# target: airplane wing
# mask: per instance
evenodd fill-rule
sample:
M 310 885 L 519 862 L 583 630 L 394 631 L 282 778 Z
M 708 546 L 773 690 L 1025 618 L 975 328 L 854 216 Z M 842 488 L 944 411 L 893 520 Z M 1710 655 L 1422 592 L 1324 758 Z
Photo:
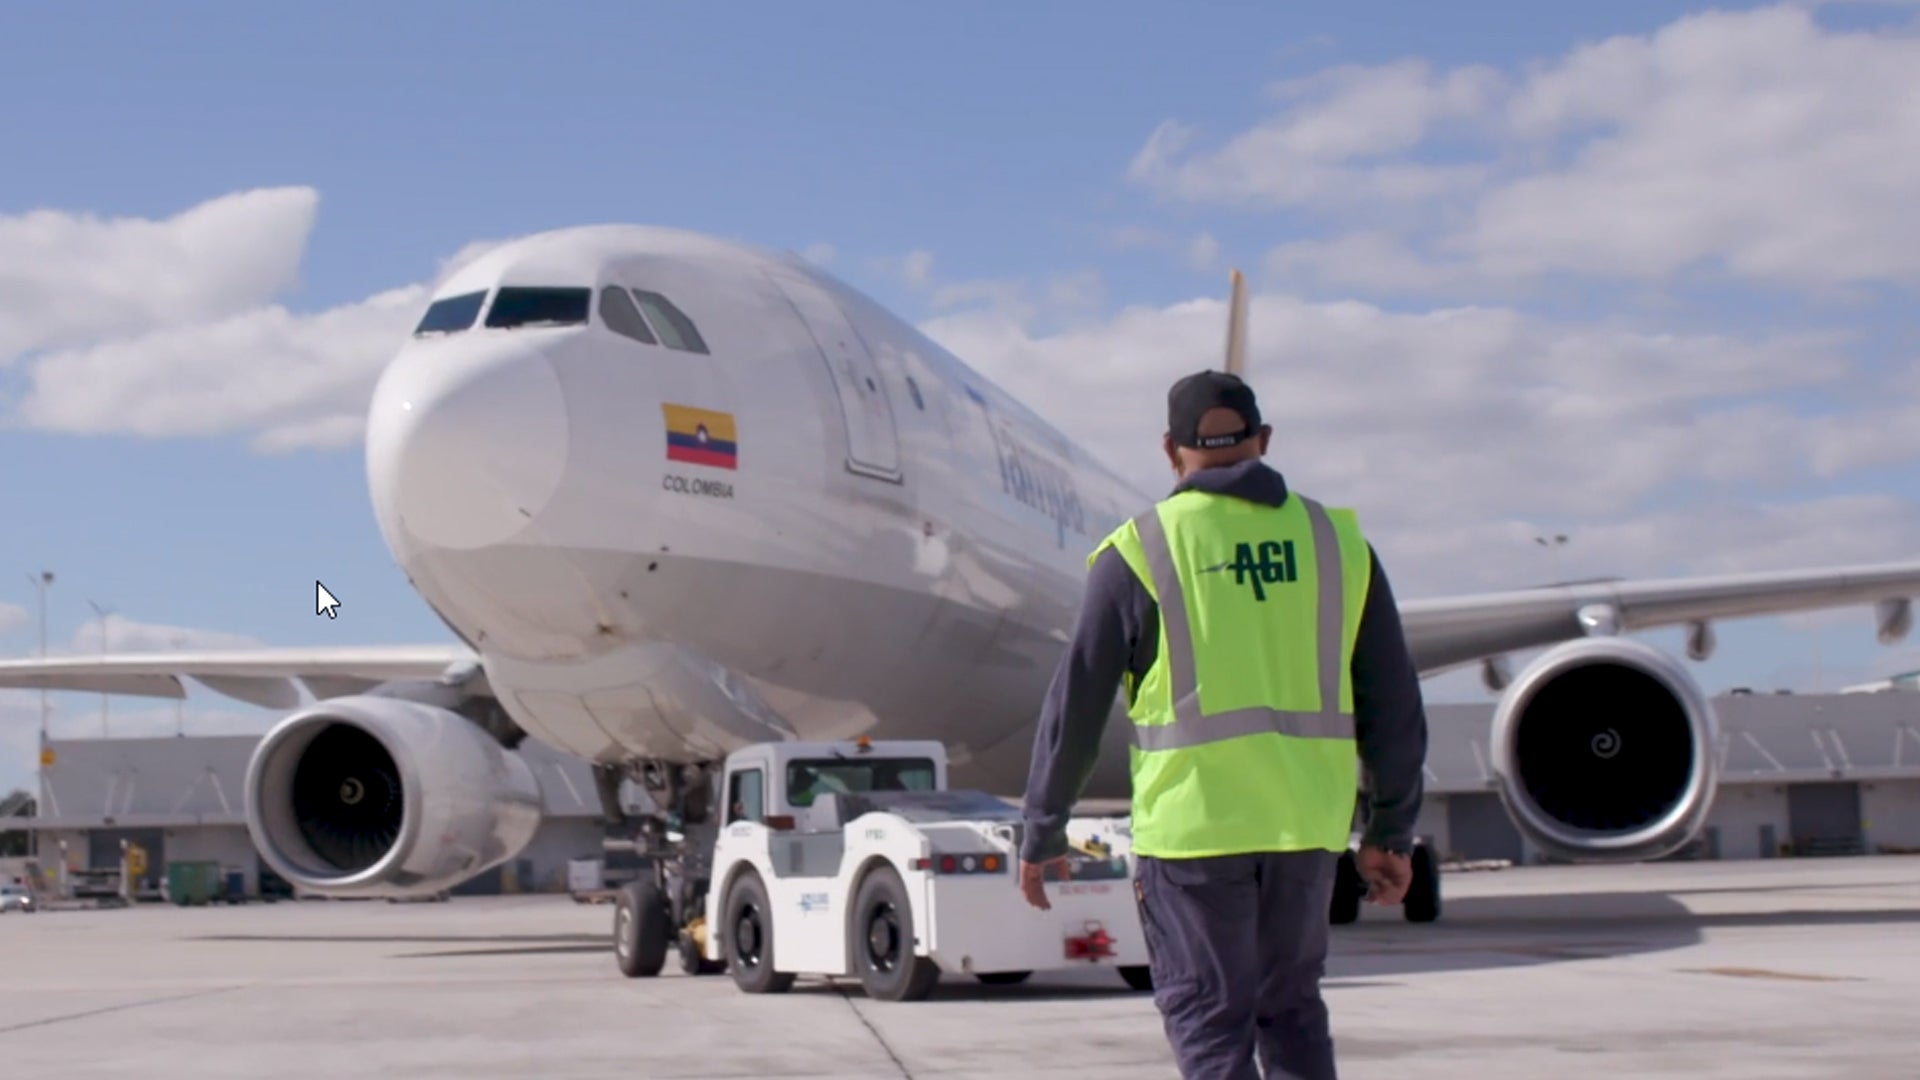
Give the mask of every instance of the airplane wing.
M 1474 661 L 1596 633 L 1694 624 L 1693 649 L 1702 654 L 1711 647 L 1710 622 L 1720 619 L 1780 614 L 1858 604 L 1875 604 L 1882 643 L 1897 642 L 1911 626 L 1910 596 L 1920 595 L 1920 561 L 1812 570 L 1660 580 L 1587 582 L 1495 593 L 1401 602 L 1400 609 L 1416 665 L 1422 675 L 1432 675 Z M 475 653 L 457 644 L 208 651 L 0 660 L 0 688 L 66 690 L 172 698 L 184 698 L 186 678 L 224 695 L 268 708 L 291 708 L 299 703 L 296 681 L 318 698 L 357 693 L 394 678 L 438 678 L 455 665 L 479 663 Z
M 1795 571 L 1661 580 L 1587 582 L 1498 593 L 1406 602 L 1398 605 L 1417 667 L 1424 676 L 1484 658 L 1597 633 L 1620 632 L 1693 624 L 1690 651 L 1700 658 L 1712 648 L 1712 620 L 1787 613 L 1869 603 L 1877 605 L 1879 637 L 1884 645 L 1899 641 L 1911 626 L 1910 597 L 1920 594 L 1920 561 Z
M 296 681 L 318 698 L 357 693 L 392 679 L 439 677 L 454 665 L 479 662 L 473 651 L 458 645 L 403 645 L 225 650 L 0 660 L 0 687 L 82 691 L 181 699 L 187 694 L 182 679 L 190 679 L 226 696 L 267 708 L 292 708 L 300 703 Z

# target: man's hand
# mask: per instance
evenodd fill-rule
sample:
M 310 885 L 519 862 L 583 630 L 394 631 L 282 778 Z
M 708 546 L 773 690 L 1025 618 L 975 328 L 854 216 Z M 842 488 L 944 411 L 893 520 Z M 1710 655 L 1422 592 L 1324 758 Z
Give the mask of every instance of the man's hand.
M 1063 855 L 1038 863 L 1032 863 L 1022 860 L 1019 866 L 1019 888 L 1029 904 L 1042 911 L 1050 910 L 1051 905 L 1045 893 L 1044 884 L 1051 871 L 1057 871 L 1057 877 L 1064 880 L 1068 875 L 1067 856 Z
M 1367 902 L 1379 905 L 1401 904 L 1410 885 L 1412 874 L 1409 856 L 1390 852 L 1380 848 L 1362 845 L 1357 856 L 1357 868 L 1369 887 Z

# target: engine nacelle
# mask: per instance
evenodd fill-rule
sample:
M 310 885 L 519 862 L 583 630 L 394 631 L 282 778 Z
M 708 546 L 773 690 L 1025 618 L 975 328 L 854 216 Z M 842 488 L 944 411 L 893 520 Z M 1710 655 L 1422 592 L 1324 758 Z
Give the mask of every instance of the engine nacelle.
M 1703 827 L 1718 783 L 1717 720 L 1708 699 L 1676 659 L 1635 640 L 1609 637 L 1571 641 L 1547 651 L 1519 676 L 1499 703 L 1492 722 L 1491 751 L 1503 801 L 1520 831 L 1553 857 L 1586 862 L 1627 862 L 1659 858 L 1683 848 Z
M 291 883 L 313 894 L 346 897 L 429 895 L 443 891 L 513 857 L 527 845 L 541 821 L 543 806 L 538 782 L 527 762 L 461 715 L 435 706 L 393 697 L 353 696 L 325 700 L 286 717 L 265 736 L 252 757 L 246 783 L 247 822 L 255 844 L 268 865 Z

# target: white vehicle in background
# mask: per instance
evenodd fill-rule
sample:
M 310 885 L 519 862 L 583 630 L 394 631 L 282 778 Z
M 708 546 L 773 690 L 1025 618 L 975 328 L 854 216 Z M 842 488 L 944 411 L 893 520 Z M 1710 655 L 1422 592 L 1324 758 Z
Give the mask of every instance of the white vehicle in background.
M 34 897 L 21 886 L 13 884 L 0 884 L 0 914 L 16 911 L 32 913 L 38 910 Z
M 704 918 L 681 943 L 683 968 L 707 973 L 726 968 L 742 991 L 783 993 L 799 975 L 857 977 L 870 997 L 891 1001 L 924 1000 L 943 974 L 969 974 L 989 985 L 1019 983 L 1036 972 L 1108 964 L 1134 989 L 1150 989 L 1148 959 L 1137 910 L 1126 818 L 1075 819 L 1071 827 L 1070 876 L 1047 885 L 1052 910 L 1041 912 L 1026 904 L 1014 877 L 1022 827 L 1017 809 L 983 792 L 946 790 L 946 754 L 938 741 L 859 742 L 849 743 L 767 742 L 729 755 L 722 776 L 726 817 L 714 844 Z M 616 916 L 616 949 L 624 971 L 639 973 L 643 944 L 658 920 L 642 917 L 648 884 L 638 882 L 622 891 Z

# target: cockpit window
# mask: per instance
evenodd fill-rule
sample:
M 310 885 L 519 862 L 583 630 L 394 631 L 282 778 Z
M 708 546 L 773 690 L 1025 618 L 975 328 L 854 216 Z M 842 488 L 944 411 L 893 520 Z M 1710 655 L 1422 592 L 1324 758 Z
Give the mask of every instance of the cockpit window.
M 473 324 L 483 304 L 486 294 L 484 290 L 437 300 L 431 303 L 413 334 L 453 333 L 469 329 Z
M 504 287 L 499 290 L 487 315 L 485 325 L 494 328 L 579 325 L 588 322 L 591 294 L 588 288 L 544 287 Z
M 616 286 L 609 286 L 602 289 L 600 299 L 600 314 L 602 322 L 614 332 L 650 345 L 655 345 L 659 343 L 625 290 Z
M 703 339 L 689 318 L 662 295 L 633 288 L 632 293 L 651 324 L 658 332 L 666 347 L 683 351 L 707 354 L 709 351 Z

